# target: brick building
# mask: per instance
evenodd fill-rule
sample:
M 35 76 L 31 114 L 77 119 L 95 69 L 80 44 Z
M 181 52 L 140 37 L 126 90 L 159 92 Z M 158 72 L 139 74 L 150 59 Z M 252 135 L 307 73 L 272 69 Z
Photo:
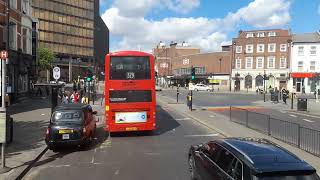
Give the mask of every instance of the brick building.
M 7 67 L 7 92 L 11 98 L 11 101 L 13 101 L 19 97 L 22 97 L 27 95 L 30 88 L 31 81 L 35 75 L 35 52 L 33 52 L 34 47 L 33 46 L 32 39 L 33 27 L 35 27 L 35 21 L 32 17 L 32 13 L 31 0 L 10 0 L 9 21 L 9 26 L 7 26 L 8 15 L 6 10 L 7 8 L 7 0 L 0 0 L 0 42 L 1 50 L 6 49 L 8 44 L 9 60 Z
M 264 83 L 263 78 L 264 72 L 270 80 L 266 80 L 265 84 L 267 88 L 273 88 L 277 87 L 279 89 L 283 87 L 287 88 L 289 77 L 290 59 L 290 55 L 292 38 L 290 33 L 288 30 L 276 29 L 270 29 L 268 30 L 240 31 L 238 37 L 232 40 L 232 84 L 233 90 L 245 90 L 254 91 L 259 88 L 263 89 Z
M 154 47 L 153 52 L 156 58 L 156 63 L 155 68 L 158 73 L 158 81 L 160 85 L 166 85 L 171 84 L 183 86 L 187 85 L 190 81 L 191 67 L 195 67 L 196 73 L 196 78 L 193 83 L 215 84 L 217 88 L 224 89 L 229 89 L 231 68 L 231 55 L 230 46 L 223 46 L 223 52 L 200 53 L 200 49 L 198 48 L 188 46 L 185 42 L 179 45 L 176 43 L 171 43 L 169 47 L 161 43 L 155 48 Z

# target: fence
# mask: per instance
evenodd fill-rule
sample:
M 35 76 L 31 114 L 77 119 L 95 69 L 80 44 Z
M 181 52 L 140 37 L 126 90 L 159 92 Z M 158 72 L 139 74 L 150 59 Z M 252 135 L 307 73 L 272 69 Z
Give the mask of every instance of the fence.
M 241 124 L 249 128 L 259 131 L 272 137 L 282 141 L 296 146 L 301 149 L 320 157 L 320 131 L 304 127 L 299 124 L 273 118 L 268 115 L 255 112 L 249 111 L 248 110 L 230 106 L 230 120 L 237 123 Z

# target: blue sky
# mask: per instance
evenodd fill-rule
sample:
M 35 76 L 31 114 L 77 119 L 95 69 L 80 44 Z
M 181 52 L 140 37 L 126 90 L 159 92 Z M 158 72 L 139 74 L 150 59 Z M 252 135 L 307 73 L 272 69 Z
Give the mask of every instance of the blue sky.
M 189 45 L 199 47 L 204 51 L 219 51 L 221 44 L 228 44 L 232 38 L 236 36 L 239 30 L 279 28 L 291 29 L 293 33 L 314 32 L 320 29 L 320 0 L 218 0 L 101 0 L 100 13 L 110 30 L 110 47 L 112 51 L 122 49 L 136 49 L 140 48 L 145 51 L 149 51 L 160 41 L 167 43 L 174 41 L 178 42 L 187 41 Z

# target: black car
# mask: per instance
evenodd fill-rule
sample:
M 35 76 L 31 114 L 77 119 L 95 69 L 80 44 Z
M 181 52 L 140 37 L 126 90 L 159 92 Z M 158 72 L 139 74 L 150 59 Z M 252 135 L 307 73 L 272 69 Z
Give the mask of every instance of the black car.
M 51 150 L 55 150 L 58 146 L 71 145 L 88 145 L 93 140 L 95 132 L 96 126 L 96 121 L 94 116 L 97 112 L 92 110 L 91 106 L 86 104 L 82 104 L 64 104 L 56 107 L 53 112 L 51 116 L 50 123 L 47 129 L 46 134 L 45 140 L 47 145 Z
M 288 180 L 318 180 L 320 179 L 314 168 L 293 154 L 281 147 L 265 139 L 241 138 L 227 138 L 223 139 L 218 139 L 207 143 L 194 146 L 190 148 L 188 159 L 192 179 L 205 180 Z

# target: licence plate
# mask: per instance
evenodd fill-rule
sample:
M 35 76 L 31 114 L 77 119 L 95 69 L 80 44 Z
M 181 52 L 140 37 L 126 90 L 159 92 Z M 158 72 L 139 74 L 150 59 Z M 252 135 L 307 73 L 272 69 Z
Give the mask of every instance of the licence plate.
M 70 138 L 69 134 L 63 134 L 62 137 L 63 140 L 68 139 Z
M 139 129 L 136 127 L 128 127 L 127 126 L 126 131 L 137 131 Z
M 73 133 L 73 129 L 61 129 L 60 131 L 59 129 L 59 134 L 62 134 Z

